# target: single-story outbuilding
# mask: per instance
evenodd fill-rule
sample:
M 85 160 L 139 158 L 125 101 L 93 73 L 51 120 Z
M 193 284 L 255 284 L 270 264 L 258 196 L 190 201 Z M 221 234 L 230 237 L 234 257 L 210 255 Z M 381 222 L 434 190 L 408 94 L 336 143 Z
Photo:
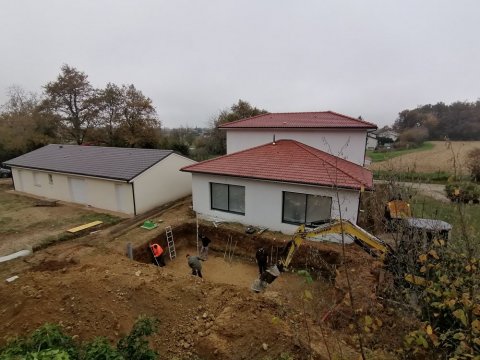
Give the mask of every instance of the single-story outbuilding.
M 308 224 L 321 223 L 340 216 L 340 211 L 343 218 L 356 223 L 358 212 L 360 191 L 373 188 L 373 179 L 370 171 L 359 165 L 334 156 L 320 150 L 294 140 L 280 140 L 274 142 L 230 154 L 185 167 L 181 171 L 192 172 L 192 185 L 193 209 L 203 218 L 229 221 L 262 227 L 291 234 L 296 230 L 299 224 Z
M 191 194 L 191 177 L 187 174 L 180 172 L 181 168 L 197 162 L 169 150 L 105 147 L 51 144 L 8 161 L 4 163 L 11 167 L 15 190 L 33 195 L 91 206 L 132 215 L 140 214 L 161 205 Z

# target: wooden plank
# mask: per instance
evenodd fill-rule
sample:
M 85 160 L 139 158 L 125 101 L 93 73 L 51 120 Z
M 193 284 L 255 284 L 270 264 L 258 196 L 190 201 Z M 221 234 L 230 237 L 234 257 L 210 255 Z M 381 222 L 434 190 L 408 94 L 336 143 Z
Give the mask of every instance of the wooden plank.
M 71 233 L 75 233 L 92 227 L 96 226 L 103 223 L 102 221 L 93 221 L 95 222 L 88 223 L 68 230 L 67 231 Z

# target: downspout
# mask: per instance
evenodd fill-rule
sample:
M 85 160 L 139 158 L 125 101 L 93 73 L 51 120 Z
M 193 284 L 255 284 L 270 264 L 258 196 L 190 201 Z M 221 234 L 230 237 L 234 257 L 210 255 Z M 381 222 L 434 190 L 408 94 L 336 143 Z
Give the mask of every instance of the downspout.
M 135 191 L 134 186 L 134 182 L 131 182 L 132 188 L 133 203 L 134 209 L 134 216 L 136 216 L 137 215 L 136 208 Z
M 366 134 L 365 140 L 364 153 L 364 157 L 363 166 L 365 166 L 366 154 L 367 148 L 366 148 L 368 141 L 368 135 L 369 133 L 367 129 Z
M 15 191 L 16 189 L 13 173 L 13 168 L 11 168 L 12 181 L 14 189 Z
M 360 189 L 358 199 L 357 214 L 356 225 L 358 225 L 360 212 L 360 207 L 361 205 L 362 193 Z

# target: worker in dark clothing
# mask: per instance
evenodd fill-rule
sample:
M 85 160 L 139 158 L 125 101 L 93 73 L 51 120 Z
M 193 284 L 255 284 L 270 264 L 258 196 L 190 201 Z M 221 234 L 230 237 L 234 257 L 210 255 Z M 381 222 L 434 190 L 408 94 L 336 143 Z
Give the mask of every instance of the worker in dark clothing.
M 211 242 L 211 241 L 208 237 L 203 234 L 200 237 L 202 244 L 200 251 L 200 257 L 204 260 L 206 260 L 208 256 L 209 246 L 209 245 Z
M 158 244 L 154 244 L 150 245 L 151 250 L 155 259 L 155 263 L 159 266 L 161 267 L 165 266 L 164 256 L 163 258 L 164 251 L 162 247 Z
M 201 270 L 202 270 L 202 266 L 201 261 L 204 261 L 201 257 L 197 256 L 190 256 L 188 253 L 186 256 L 189 267 L 192 269 L 192 275 L 199 276 L 197 277 L 203 278 Z
M 256 255 L 256 260 L 259 270 L 259 274 L 262 275 L 262 274 L 266 269 L 267 268 L 268 256 L 264 248 L 262 247 L 261 247 L 257 250 Z

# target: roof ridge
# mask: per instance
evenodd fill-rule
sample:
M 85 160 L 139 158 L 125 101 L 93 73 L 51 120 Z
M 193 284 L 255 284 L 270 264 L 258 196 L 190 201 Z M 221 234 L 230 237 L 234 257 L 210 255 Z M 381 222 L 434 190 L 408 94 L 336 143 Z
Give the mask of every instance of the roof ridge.
M 314 148 L 308 145 L 302 143 L 295 140 L 291 140 L 296 143 L 296 145 L 302 148 L 310 153 L 319 159 L 324 161 L 337 170 L 338 170 L 349 177 L 363 185 L 365 185 L 365 181 L 354 176 L 339 168 L 337 164 L 332 164 L 331 161 L 324 159 L 320 158 L 315 152 L 320 152 L 329 156 L 352 164 L 359 168 L 364 169 L 360 165 L 333 155 L 319 149 Z
M 227 122 L 218 126 L 218 128 L 222 127 L 224 125 L 237 123 L 242 121 L 251 119 L 267 115 L 271 114 L 273 113 L 268 112 L 266 113 L 260 114 L 249 117 L 236 120 L 235 121 Z
M 160 151 L 175 152 L 174 150 L 170 149 L 166 149 L 144 148 L 130 147 L 110 146 L 90 145 L 66 144 L 56 143 L 52 143 L 44 146 L 44 147 L 51 146 L 62 146 L 74 147 L 83 148 L 112 149 L 116 149 L 135 150 Z M 31 150 L 33 151 L 41 149 L 42 148 L 37 148 L 39 149 Z
M 362 119 L 355 118 L 348 115 L 346 115 L 333 111 L 329 110 L 326 112 L 340 116 L 345 117 L 350 119 L 361 123 L 370 125 L 374 126 L 378 128 L 378 127 L 376 124 L 366 121 Z

